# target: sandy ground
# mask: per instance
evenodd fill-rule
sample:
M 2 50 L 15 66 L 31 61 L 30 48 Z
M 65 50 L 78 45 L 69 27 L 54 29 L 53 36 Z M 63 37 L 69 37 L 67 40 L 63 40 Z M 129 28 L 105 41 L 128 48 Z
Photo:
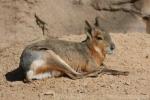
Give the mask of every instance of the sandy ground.
M 15 80 L 17 76 L 21 76 L 13 71 L 18 68 L 20 55 L 25 46 L 31 43 L 31 40 L 35 39 L 41 35 L 34 34 L 34 33 L 40 31 L 33 29 L 36 27 L 27 26 L 25 22 L 23 21 L 14 26 L 15 20 L 11 21 L 13 11 L 18 8 L 12 7 L 13 3 L 9 3 L 9 0 L 1 0 L 0 7 L 0 41 L 1 39 L 0 46 L 0 100 L 52 100 L 50 99 L 59 100 L 85 100 L 85 98 L 88 100 L 150 100 L 150 74 L 149 76 L 150 70 L 150 34 L 142 33 L 135 33 L 119 34 L 111 33 L 112 38 L 116 45 L 116 49 L 113 55 L 107 55 L 107 58 L 105 59 L 105 63 L 109 68 L 119 70 L 129 71 L 131 73 L 127 76 L 121 76 L 103 75 L 96 78 L 89 78 L 74 80 L 72 80 L 66 77 L 55 78 L 51 78 L 39 81 L 35 81 L 31 83 L 24 83 L 20 80 Z M 62 39 L 78 41 L 84 39 L 80 37 L 82 36 L 71 35 L 59 37 Z M 28 33 L 34 32 L 32 35 Z M 16 34 L 20 32 L 23 34 Z M 24 17 L 27 18 L 29 17 Z

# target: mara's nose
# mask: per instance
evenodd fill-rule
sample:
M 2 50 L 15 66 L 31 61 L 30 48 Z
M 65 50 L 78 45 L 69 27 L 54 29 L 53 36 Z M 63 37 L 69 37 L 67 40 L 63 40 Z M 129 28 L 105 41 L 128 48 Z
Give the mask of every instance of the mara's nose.
M 115 49 L 115 45 L 116 44 L 112 43 L 110 49 L 113 50 Z

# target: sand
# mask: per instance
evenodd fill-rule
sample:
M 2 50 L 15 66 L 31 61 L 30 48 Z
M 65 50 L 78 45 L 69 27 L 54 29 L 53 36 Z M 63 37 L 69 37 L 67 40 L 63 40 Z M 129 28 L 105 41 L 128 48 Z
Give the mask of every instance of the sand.
M 13 71 L 18 68 L 19 64 L 19 58 L 23 49 L 25 48 L 25 46 L 31 43 L 36 39 L 40 37 L 41 35 L 40 29 L 30 26 L 23 21 L 19 23 L 15 23 L 15 20 L 11 20 L 11 18 L 14 19 L 12 14 L 17 8 L 12 7 L 13 4 L 7 0 L 2 0 L 0 4 L 0 41 L 1 39 L 0 46 L 0 100 L 53 100 L 51 99 L 58 100 L 85 100 L 85 98 L 88 100 L 150 100 L 150 77 L 149 72 L 150 74 L 150 34 L 142 33 L 128 33 L 124 34 L 120 33 L 111 33 L 112 38 L 116 46 L 115 52 L 111 55 L 107 55 L 104 63 L 111 69 L 121 70 L 130 72 L 128 76 L 99 75 L 98 77 L 94 78 L 88 78 L 73 80 L 67 77 L 51 78 L 30 83 L 25 83 L 20 80 L 13 80 L 18 76 L 14 76 Z M 79 35 L 70 34 L 70 35 L 57 36 L 62 39 L 74 41 L 81 41 L 83 38 Z M 28 20 L 28 17 L 25 17 L 25 20 Z M 21 76 L 20 73 L 16 75 Z M 49 34 L 54 35 L 50 32 Z M 35 33 L 39 32 L 40 34 Z M 22 33 L 23 34 L 17 34 Z

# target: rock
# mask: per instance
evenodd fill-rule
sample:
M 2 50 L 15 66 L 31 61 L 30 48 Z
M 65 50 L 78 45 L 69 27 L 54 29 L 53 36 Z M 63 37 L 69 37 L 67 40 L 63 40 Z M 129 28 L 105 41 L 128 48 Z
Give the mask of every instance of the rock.
M 110 32 L 119 33 L 135 32 L 146 32 L 146 26 L 144 22 L 143 21 L 139 16 L 133 15 L 133 14 L 122 11 L 116 11 L 118 12 L 114 11 L 116 12 L 111 11 L 111 12 L 104 11 L 100 13 L 104 16 L 102 17 L 100 16 L 98 20 L 99 20 L 99 23 L 100 27 L 106 31 Z
M 149 7 L 150 5 L 150 0 L 92 0 L 92 3 L 91 3 L 94 9 L 98 10 L 100 14 L 98 15 L 100 15 L 99 19 L 101 27 L 107 31 L 112 32 L 126 33 L 127 32 L 145 32 L 150 33 L 150 22 L 149 17 L 146 21 L 146 24 L 144 19 L 143 21 L 143 17 L 148 16 L 150 15 L 150 11 Z
M 142 18 L 145 20 L 146 25 L 146 29 L 147 33 L 149 33 L 150 35 L 150 16 L 146 16 Z
M 144 57 L 147 59 L 150 57 L 147 55 Z
M 150 7 L 149 9 L 150 5 L 150 0 L 139 0 L 141 4 L 141 8 L 140 9 L 143 17 L 144 16 L 149 16 L 150 14 Z

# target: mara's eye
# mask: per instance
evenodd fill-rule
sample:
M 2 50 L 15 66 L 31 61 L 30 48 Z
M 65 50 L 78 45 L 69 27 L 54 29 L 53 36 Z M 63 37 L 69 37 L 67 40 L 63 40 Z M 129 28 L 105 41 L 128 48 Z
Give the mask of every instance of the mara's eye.
M 102 37 L 97 37 L 98 40 L 102 40 Z

